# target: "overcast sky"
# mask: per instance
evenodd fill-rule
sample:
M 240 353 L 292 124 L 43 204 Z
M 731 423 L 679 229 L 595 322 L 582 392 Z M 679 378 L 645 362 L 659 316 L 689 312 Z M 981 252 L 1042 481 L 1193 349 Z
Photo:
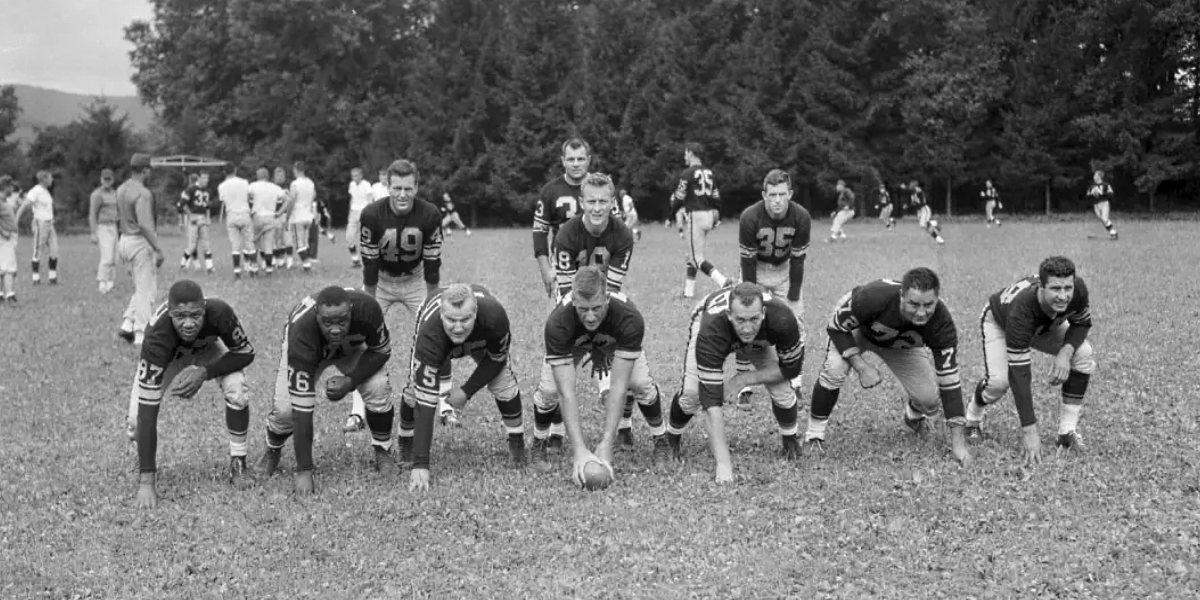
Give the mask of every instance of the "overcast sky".
M 149 0 L 0 0 L 0 83 L 22 83 L 83 94 L 132 95 L 137 93 L 130 79 L 132 73 L 128 53 L 133 47 L 123 38 L 123 28 L 135 19 L 148 19 L 154 14 Z

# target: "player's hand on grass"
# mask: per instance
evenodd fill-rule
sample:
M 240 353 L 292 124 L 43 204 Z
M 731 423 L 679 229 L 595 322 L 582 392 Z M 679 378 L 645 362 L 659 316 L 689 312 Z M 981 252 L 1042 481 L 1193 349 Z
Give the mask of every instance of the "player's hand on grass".
M 207 378 L 207 372 L 205 368 L 197 365 L 185 367 L 175 378 L 172 385 L 172 395 L 186 399 L 192 399 L 200 389 Z
M 151 509 L 155 508 L 157 504 L 156 481 L 156 473 L 140 473 L 139 486 L 136 498 L 136 507 L 140 509 Z
M 1040 438 L 1036 424 L 1024 427 L 1024 431 L 1022 439 L 1023 453 L 1023 460 L 1026 467 L 1041 463 L 1041 445 Z
M 326 394 L 329 400 L 335 402 L 339 401 L 352 391 L 353 385 L 349 376 L 339 374 L 331 376 L 326 382 Z
M 425 492 L 429 490 L 430 486 L 430 469 L 423 469 L 415 468 L 411 470 L 408 488 L 409 492 Z
M 717 463 L 715 476 L 715 480 L 717 484 L 733 483 L 733 471 L 731 463 L 721 464 L 723 463 Z
M 295 491 L 297 495 L 310 495 L 314 493 L 315 488 L 312 470 L 295 471 L 294 478 Z
M 881 382 L 881 377 L 878 370 L 871 364 L 864 362 L 861 367 L 857 371 L 860 384 L 864 389 L 869 389 L 874 387 Z

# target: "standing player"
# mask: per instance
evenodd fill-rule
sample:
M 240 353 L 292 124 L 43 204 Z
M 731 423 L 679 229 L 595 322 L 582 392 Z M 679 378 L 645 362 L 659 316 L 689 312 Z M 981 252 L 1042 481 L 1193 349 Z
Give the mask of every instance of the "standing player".
M 672 198 L 671 212 L 683 209 L 686 213 L 687 229 L 687 261 L 684 298 L 694 297 L 695 282 L 698 270 L 708 275 L 718 287 L 724 287 L 726 279 L 705 257 L 706 238 L 709 232 L 719 225 L 720 196 L 711 170 L 703 166 L 701 156 L 703 150 L 699 144 L 693 142 L 685 144 L 684 159 L 687 167 L 682 174 Z
M 511 340 L 510 324 L 504 306 L 480 285 L 454 284 L 428 299 L 418 316 L 410 366 L 410 382 L 404 391 L 400 412 L 399 440 L 403 462 L 412 461 L 409 491 L 427 491 L 430 483 L 430 456 L 435 414 L 440 401 L 446 398 L 455 409 L 462 410 L 473 395 L 486 386 L 493 397 L 507 431 L 508 445 L 513 465 L 521 469 L 525 464 L 525 453 L 520 389 L 508 362 Z M 475 370 L 462 386 L 451 386 L 451 360 L 469 356 L 476 364 Z
M 597 460 L 611 469 L 614 444 L 633 446 L 631 408 L 626 412 L 625 396 L 631 392 L 655 439 L 655 455 L 662 457 L 667 449 L 659 389 L 652 379 L 642 346 L 645 331 L 644 320 L 635 306 L 621 294 L 607 291 L 604 274 L 596 266 L 585 266 L 576 273 L 571 294 L 563 296 L 548 318 L 544 329 L 545 355 L 538 389 L 534 396 L 535 414 L 535 430 L 532 451 L 534 460 L 545 460 L 547 449 L 561 447 L 564 430 L 562 422 L 553 422 L 554 414 L 565 418 L 565 432 L 571 443 L 573 459 L 572 479 L 581 484 L 584 464 Z M 576 366 L 587 356 L 601 371 L 610 371 L 612 384 L 606 404 L 604 433 L 594 452 L 588 452 L 582 430 L 579 403 L 575 394 Z
M 234 279 L 240 278 L 244 261 L 246 270 L 252 273 L 257 269 L 256 265 L 253 226 L 249 196 L 249 182 L 238 175 L 236 165 L 229 163 L 226 169 L 226 178 L 218 187 L 218 195 L 224 216 L 231 249 Z
M 919 226 L 923 228 L 939 244 L 944 244 L 944 240 L 941 235 L 938 223 L 935 219 L 932 219 L 932 209 L 928 206 L 925 193 L 917 181 L 913 180 L 909 186 L 909 207 L 914 210 L 917 217 Z
M 878 369 L 865 359 L 864 352 L 876 353 L 897 378 L 907 394 L 903 418 L 905 424 L 917 434 L 925 427 L 927 415 L 937 413 L 939 400 L 951 433 L 953 455 L 962 463 L 970 459 L 964 431 L 965 421 L 957 354 L 957 330 L 949 310 L 940 299 L 940 280 L 932 270 L 921 267 L 908 271 L 901 281 L 877 280 L 855 288 L 840 299 L 827 329 L 829 336 L 826 357 L 812 395 L 810 416 L 805 437 L 805 447 L 818 452 L 824 448 L 826 426 L 851 368 L 857 372 L 860 384 L 869 390 L 881 381 Z
M 394 305 L 405 307 L 414 320 L 427 298 L 437 292 L 440 279 L 442 234 L 440 212 L 432 204 L 418 198 L 419 173 L 415 163 L 401 159 L 393 162 L 385 173 L 390 195 L 387 199 L 374 201 L 362 212 L 360 220 L 360 245 L 363 264 L 363 289 L 379 303 L 385 316 Z M 356 397 L 344 428 L 348 431 L 360 430 L 365 419 L 363 406 Z M 439 411 L 444 422 L 457 422 L 457 418 L 444 401 Z
M 314 432 L 313 425 L 317 382 L 327 367 L 333 366 L 336 373 L 327 378 L 324 387 L 328 400 L 336 402 L 351 393 L 366 404 L 366 423 L 371 432 L 375 468 L 386 476 L 396 476 L 399 471 L 391 452 L 394 412 L 386 364 L 391 355 L 390 335 L 379 304 L 365 292 L 331 286 L 300 301 L 291 312 L 285 325 L 283 346 L 274 395 L 273 407 L 267 418 L 267 448 L 264 458 L 266 476 L 270 477 L 278 469 L 283 444 L 294 434 L 295 466 L 294 481 L 297 494 L 314 493 L 312 449 Z
M 363 172 L 361 168 L 356 167 L 351 170 L 351 180 L 348 187 L 349 201 L 349 210 L 346 231 L 346 239 L 347 247 L 351 257 L 353 267 L 359 267 L 361 263 L 358 250 L 361 211 L 374 200 L 380 199 L 386 195 L 386 188 L 383 195 L 376 198 L 371 184 L 363 179 Z
M 455 225 L 464 230 L 467 236 L 471 236 L 471 231 L 464 223 L 459 215 L 451 198 L 448 192 L 443 194 L 443 203 L 440 209 L 443 216 L 441 225 L 447 237 L 453 234 L 451 226 Z
M 674 460 L 683 461 L 681 442 L 682 432 L 696 413 L 703 410 L 708 417 L 710 447 L 716 462 L 716 482 L 723 483 L 732 481 L 733 473 L 724 424 L 722 409 L 724 395 L 723 368 L 726 359 L 731 353 L 742 352 L 756 368 L 754 372 L 738 373 L 729 380 L 734 387 L 765 385 L 772 400 L 773 410 L 780 431 L 784 458 L 793 459 L 799 456 L 797 391 L 789 383 L 799 378 L 803 364 L 804 342 L 796 315 L 780 300 L 763 291 L 756 283 L 742 282 L 731 288 L 719 290 L 709 295 L 693 310 L 681 389 L 672 400 L 667 436 Z
M 53 185 L 53 176 L 49 170 L 42 170 L 37 173 L 37 184 L 26 193 L 26 202 L 19 207 L 16 213 L 16 219 L 19 223 L 26 209 L 32 209 L 32 224 L 34 244 L 31 262 L 32 282 L 36 285 L 41 284 L 40 261 L 42 256 L 48 257 L 48 280 L 51 285 L 57 285 L 58 247 L 57 235 L 54 225 L 54 200 L 48 189 Z
M 193 398 L 206 380 L 216 380 L 222 391 L 225 402 L 225 419 L 230 439 L 230 482 L 236 485 L 243 484 L 246 470 L 247 434 L 250 418 L 244 370 L 255 359 L 255 352 L 233 309 L 222 300 L 205 298 L 199 285 L 190 280 L 179 280 L 172 285 L 168 293 L 168 301 L 157 310 L 148 327 L 129 401 L 126 430 L 131 440 L 136 441 L 140 467 L 140 478 L 137 502 L 138 508 L 153 508 L 157 503 L 156 482 L 157 420 L 164 393 L 184 399 Z
M 838 207 L 833 217 L 829 241 L 833 242 L 839 239 L 843 241 L 847 239 L 844 229 L 844 225 L 855 216 L 855 195 L 846 185 L 844 180 L 839 179 L 836 184 Z
M 880 218 L 885 224 L 885 229 L 890 230 L 894 230 L 895 220 L 892 216 L 893 208 L 893 202 L 885 184 L 881 182 L 877 194 L 875 209 L 878 210 Z
M 256 172 L 256 181 L 250 184 L 248 190 L 253 213 L 253 227 L 256 247 L 263 262 L 265 271 L 268 275 L 274 273 L 274 245 L 278 221 L 276 217 L 276 206 L 283 194 L 283 189 L 269 180 L 270 173 L 266 167 L 260 167 Z M 248 267 L 251 277 L 258 273 L 258 265 L 252 262 Z
M 1062 402 L 1056 447 L 1067 449 L 1082 447 L 1082 439 L 1076 429 L 1089 380 L 1096 366 L 1091 345 L 1086 338 L 1092 325 L 1087 288 L 1082 278 L 1077 276 L 1074 263 L 1063 256 L 1052 256 L 1041 262 L 1038 275 L 1025 278 L 991 296 L 981 318 L 986 370 L 985 377 L 976 388 L 973 401 L 967 406 L 967 435 L 973 442 L 982 439 L 982 422 L 987 406 L 1001 399 L 1011 386 L 1023 430 L 1024 459 L 1029 463 L 1040 462 L 1041 446 L 1032 396 L 1031 348 L 1055 357 L 1049 379 L 1050 385 L 1061 385 Z
M 625 216 L 625 225 L 632 231 L 635 242 L 640 241 L 641 233 L 638 227 L 639 220 L 634 199 L 630 196 L 626 190 L 622 189 L 619 194 L 621 202 L 621 208 Z
M 562 297 L 571 291 L 576 271 L 582 266 L 597 266 L 607 277 L 607 289 L 614 292 L 621 292 L 624 278 L 628 272 L 634 242 L 632 233 L 621 220 L 613 217 L 612 208 L 615 203 L 615 187 L 610 177 L 601 173 L 588 173 L 581 183 L 580 214 L 563 223 L 554 239 L 554 254 L 558 296 Z
M 110 169 L 104 169 L 101 174 L 101 184 L 91 194 L 89 201 L 89 223 L 91 230 L 91 241 L 98 245 L 100 256 L 97 273 L 98 289 L 103 295 L 109 293 L 115 285 L 115 260 L 118 240 L 117 225 L 118 215 L 116 193 L 114 187 L 114 172 Z
M 17 270 L 16 248 L 18 237 L 18 228 L 14 210 L 8 198 L 16 194 L 16 187 L 11 177 L 3 174 L 0 178 L 0 303 L 13 304 L 17 302 L 15 291 L 15 278 Z
M 551 241 L 555 239 L 559 228 L 579 211 L 580 186 L 590 164 L 590 147 L 583 139 L 571 138 L 562 144 L 561 162 L 564 170 L 562 175 L 543 186 L 535 206 L 532 238 L 535 257 L 546 293 L 551 299 L 555 298 L 556 280 L 551 258 Z
M 994 217 L 994 210 L 1003 208 L 998 192 L 994 187 L 991 178 L 985 181 L 985 189 L 980 193 L 984 203 L 987 227 L 990 228 L 993 223 L 999 228 L 1002 223 Z
M 286 170 L 281 166 L 274 168 L 273 182 L 282 191 L 276 202 L 275 216 L 276 224 L 273 256 L 275 264 L 281 269 L 291 269 L 294 264 L 294 243 L 290 219 L 290 212 L 293 201 L 292 195 L 286 176 Z
M 315 186 L 312 180 L 306 176 L 304 161 L 295 161 L 292 168 L 294 178 L 289 189 L 288 199 L 284 209 L 291 231 L 291 238 L 295 241 L 299 258 L 303 268 L 306 272 L 311 270 L 310 249 L 310 234 L 315 216 L 316 193 Z
M 138 346 L 142 345 L 146 326 L 151 317 L 157 292 L 157 274 L 165 259 L 157 233 L 153 194 L 145 185 L 151 171 L 149 155 L 137 152 L 130 159 L 130 177 L 117 188 L 118 228 L 119 234 L 118 255 L 122 262 L 128 264 L 133 276 L 134 290 L 123 317 L 119 332 L 121 338 Z
M 209 176 L 207 172 L 201 172 L 192 183 L 181 193 L 180 204 L 187 228 L 186 243 L 180 266 L 181 271 L 185 270 L 194 259 L 199 267 L 199 254 L 202 248 L 204 255 L 204 267 L 209 274 L 214 271 L 209 230 L 210 224 L 210 205 Z
M 1111 241 L 1118 240 L 1118 234 L 1110 219 L 1110 203 L 1114 196 L 1113 187 L 1105 180 L 1103 171 L 1097 170 L 1094 174 L 1093 182 L 1089 188 L 1087 194 L 1088 198 L 1092 201 L 1094 213 L 1108 232 Z
M 739 236 L 741 275 L 742 281 L 758 284 L 777 298 L 786 298 L 786 302 L 798 321 L 802 342 L 805 336 L 802 289 L 805 261 L 811 238 L 811 216 L 807 210 L 791 199 L 793 193 L 789 173 L 779 169 L 772 169 L 763 180 L 763 199 L 744 210 L 739 219 Z M 750 409 L 751 387 L 739 389 L 738 400 L 739 408 Z M 739 373 L 749 372 L 752 366 L 746 357 L 739 355 L 737 359 L 737 369 Z M 799 390 L 801 383 L 798 379 L 792 382 L 792 387 Z

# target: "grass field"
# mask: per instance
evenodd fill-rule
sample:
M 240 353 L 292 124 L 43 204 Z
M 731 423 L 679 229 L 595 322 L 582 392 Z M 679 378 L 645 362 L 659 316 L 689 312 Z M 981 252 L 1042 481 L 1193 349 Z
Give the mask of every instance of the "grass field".
M 20 306 L 0 308 L 3 432 L 0 448 L 0 598 L 468 598 L 557 597 L 620 598 L 1176 598 L 1200 595 L 1200 404 L 1196 384 L 1200 250 L 1194 222 L 1121 222 L 1121 242 L 1088 240 L 1103 231 L 1095 222 L 1013 223 L 989 231 L 980 222 L 948 225 L 941 249 L 907 220 L 893 234 L 860 220 L 848 228 L 849 244 L 822 244 L 829 223 L 816 223 L 805 283 L 808 348 L 802 416 L 827 341 L 824 328 L 834 301 L 856 284 L 926 264 L 943 276 L 944 297 L 958 321 L 966 389 L 983 374 L 978 319 L 987 295 L 1034 270 L 1042 257 L 1061 253 L 1075 259 L 1091 290 L 1098 372 L 1092 379 L 1081 424 L 1087 452 L 1058 457 L 1052 450 L 1059 392 L 1046 386 L 1047 357 L 1035 358 L 1035 393 L 1048 460 L 1031 472 L 1020 469 L 1016 412 L 1008 398 L 989 413 L 990 436 L 967 469 L 950 460 L 941 420 L 929 439 L 916 439 L 902 426 L 900 389 L 893 379 L 868 392 L 849 382 L 830 425 L 826 457 L 787 463 L 778 458 L 779 441 L 764 393 L 750 413 L 726 409 L 737 482 L 718 488 L 700 420 L 684 434 L 688 464 L 657 470 L 651 465 L 649 435 L 636 415 L 637 451 L 617 455 L 617 482 L 605 492 L 587 493 L 569 484 L 566 461 L 549 471 L 509 469 L 498 413 L 485 391 L 472 400 L 462 429 L 438 428 L 434 442 L 434 488 L 423 496 L 406 491 L 408 474 L 386 482 L 370 469 L 368 437 L 339 433 L 348 405 L 318 405 L 316 450 L 318 496 L 296 500 L 287 474 L 236 492 L 225 483 L 228 453 L 219 391 L 209 382 L 194 400 L 165 400 L 160 426 L 158 509 L 135 511 L 135 454 L 122 429 L 136 352 L 114 336 L 132 285 L 123 273 L 113 295 L 98 296 L 94 282 L 96 253 L 83 236 L 63 239 L 61 286 L 33 288 L 28 282 L 29 239 L 21 239 Z M 484 230 L 446 243 L 443 281 L 483 282 L 506 304 L 514 325 L 514 366 L 524 392 L 529 433 L 546 301 L 541 297 L 527 230 Z M 239 312 L 259 355 L 247 372 L 252 394 L 251 461 L 260 456 L 284 314 L 298 298 L 331 283 L 360 284 L 344 250 L 325 241 L 316 273 L 285 272 L 270 280 L 232 282 L 223 238 L 219 274 L 196 276 L 208 293 L 227 299 Z M 665 397 L 678 389 L 689 305 L 682 297 L 683 243 L 660 225 L 648 227 L 635 252 L 627 289 L 647 317 L 647 358 Z M 727 224 L 716 232 L 709 255 L 728 274 L 737 268 L 736 228 Z M 402 313 L 391 318 L 398 353 L 389 366 L 398 389 L 406 372 L 409 318 Z M 171 237 L 162 291 L 174 276 L 182 240 Z M 601 417 L 585 389 L 585 432 L 596 435 Z M 455 378 L 465 378 L 471 365 L 460 363 Z

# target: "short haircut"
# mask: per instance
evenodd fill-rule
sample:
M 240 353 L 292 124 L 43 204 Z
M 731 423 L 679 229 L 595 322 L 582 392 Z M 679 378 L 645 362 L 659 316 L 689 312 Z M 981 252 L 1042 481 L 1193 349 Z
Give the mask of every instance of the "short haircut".
M 902 279 L 902 292 L 912 289 L 920 291 L 932 291 L 936 294 L 940 294 L 940 279 L 934 271 L 926 267 L 917 267 L 906 272 Z
M 267 167 L 263 166 L 256 169 L 255 174 L 256 172 L 256 177 L 269 177 L 271 173 Z
M 226 175 L 236 175 L 238 171 L 238 167 L 234 162 L 230 162 L 225 164 L 225 168 L 224 168 Z
M 294 171 L 302 173 L 305 172 L 306 166 L 303 160 L 298 160 L 293 163 L 292 167 Z
M 704 149 L 702 145 L 696 142 L 687 142 L 684 146 L 685 151 L 690 152 L 699 159 L 703 157 Z
M 1063 256 L 1052 256 L 1043 260 L 1039 267 L 1039 280 L 1043 285 L 1047 283 L 1050 277 L 1057 277 L 1061 278 L 1074 277 L 1076 273 L 1076 268 L 1073 261 Z
M 791 188 L 791 180 L 790 175 L 787 171 L 780 169 L 772 169 L 765 177 L 762 184 L 762 189 L 765 193 L 770 185 L 787 184 L 790 191 Z
M 406 159 L 399 159 L 394 161 L 386 169 L 389 185 L 391 176 L 405 177 L 410 176 L 414 177 L 414 183 L 419 183 L 419 172 L 415 163 Z
M 47 170 L 39 170 L 36 174 L 36 178 L 39 182 L 44 179 L 52 176 L 51 171 Z
M 474 305 L 474 292 L 468 284 L 462 283 L 449 285 L 442 293 L 441 296 L 443 305 L 449 305 L 456 308 L 460 308 L 469 303 Z
M 582 299 L 590 300 L 607 293 L 607 284 L 605 276 L 597 266 L 586 266 L 580 268 L 574 276 L 572 287 L 572 294 Z
M 349 294 L 346 289 L 340 286 L 328 286 L 319 292 L 316 299 L 318 307 L 324 306 L 327 307 L 344 305 L 350 302 Z
M 763 296 L 763 290 L 757 283 L 749 282 L 740 282 L 731 289 L 731 304 L 734 299 L 739 305 L 746 307 L 752 306 L 757 302 L 762 302 Z
M 190 173 L 188 176 L 188 181 L 193 184 L 197 182 L 199 178 L 199 173 Z
M 615 186 L 610 176 L 606 174 L 597 172 L 594 172 L 586 174 L 581 184 L 581 193 L 583 187 L 604 188 L 608 188 L 610 197 L 615 195 Z
M 173 306 L 186 303 L 199 302 L 204 301 L 204 296 L 201 287 L 195 281 L 185 279 L 177 281 L 169 288 L 168 297 L 168 305 Z
M 586 141 L 579 137 L 573 137 L 566 140 L 561 147 L 561 154 L 565 157 L 568 149 L 578 149 L 582 148 L 585 152 L 586 155 L 591 156 L 591 150 L 590 146 Z

